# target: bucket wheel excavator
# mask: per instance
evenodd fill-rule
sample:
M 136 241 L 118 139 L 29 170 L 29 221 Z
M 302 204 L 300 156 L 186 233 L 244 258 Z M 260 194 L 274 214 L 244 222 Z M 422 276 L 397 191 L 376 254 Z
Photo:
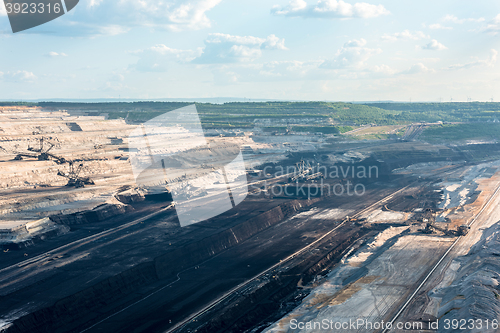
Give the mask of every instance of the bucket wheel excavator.
M 65 158 L 55 155 L 49 152 L 58 145 L 47 138 L 42 137 L 38 139 L 39 143 L 39 147 L 28 147 L 28 152 L 18 153 L 14 159 L 15 160 L 22 160 L 25 158 L 33 158 L 42 161 L 54 160 L 58 164 L 63 164 L 67 162 Z
M 94 181 L 89 177 L 81 177 L 80 174 L 83 168 L 83 163 L 76 165 L 74 161 L 69 161 L 69 172 L 58 171 L 57 175 L 67 178 L 69 182 L 65 185 L 69 187 L 81 188 L 87 185 L 95 185 Z

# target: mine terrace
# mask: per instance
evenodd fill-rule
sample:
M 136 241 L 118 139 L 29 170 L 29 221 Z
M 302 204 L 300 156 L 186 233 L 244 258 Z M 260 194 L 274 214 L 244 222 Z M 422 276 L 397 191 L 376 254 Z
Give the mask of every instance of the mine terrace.
M 175 172 L 159 164 L 151 170 L 161 172 L 161 181 L 145 172 L 141 186 L 134 175 L 134 158 L 145 162 L 151 151 L 164 149 L 162 139 L 143 150 L 131 147 L 131 132 L 167 112 L 190 106 L 186 103 L 137 102 L 133 103 L 2 103 L 0 116 L 0 332 L 292 332 L 297 323 L 332 321 L 339 324 L 357 321 L 428 328 L 458 319 L 482 319 L 492 325 L 500 308 L 497 286 L 500 280 L 500 261 L 497 256 L 500 244 L 500 124 L 495 115 L 500 109 L 499 103 L 387 103 L 365 104 L 335 103 L 254 103 L 196 104 L 206 142 L 203 148 L 191 148 L 188 139 L 181 157 L 167 161 L 183 172 Z M 180 197 L 189 209 L 219 205 L 218 191 L 227 193 L 228 187 L 222 180 L 210 192 L 203 189 L 210 174 L 223 175 L 226 183 L 240 182 L 231 189 L 231 208 L 207 220 L 180 226 Z M 243 173 L 228 171 L 216 174 L 241 153 L 244 161 Z M 183 142 L 171 136 L 169 144 Z

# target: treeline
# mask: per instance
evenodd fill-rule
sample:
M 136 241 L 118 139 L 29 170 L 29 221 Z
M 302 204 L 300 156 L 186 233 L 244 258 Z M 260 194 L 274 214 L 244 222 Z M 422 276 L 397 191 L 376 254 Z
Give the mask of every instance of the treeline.
M 449 122 L 484 122 L 500 118 L 500 103 L 490 102 L 456 102 L 452 103 L 379 103 L 365 104 L 368 106 L 377 107 L 389 111 L 397 112 L 398 114 L 392 118 L 398 123 L 419 122 L 434 122 L 438 121 Z
M 9 106 L 28 106 L 30 107 L 37 106 L 37 103 L 25 102 L 0 102 L 0 107 Z
M 261 124 L 264 119 L 269 119 L 273 126 L 286 126 L 288 121 L 292 124 L 302 124 L 309 127 L 320 126 L 326 126 L 331 123 L 335 123 L 340 132 L 346 131 L 341 127 L 363 125 L 367 124 L 386 125 L 406 124 L 416 122 L 486 122 L 500 119 L 500 103 L 482 103 L 478 102 L 462 103 L 379 103 L 362 104 L 339 102 L 334 103 L 326 102 L 250 102 L 246 103 L 226 103 L 222 104 L 200 103 L 195 103 L 203 123 L 214 129 L 218 126 L 226 128 L 242 127 L 249 128 L 256 122 Z M 94 103 L 40 102 L 41 103 L 5 102 L 1 106 L 18 105 L 38 106 L 50 109 L 62 109 L 87 112 L 107 113 L 111 119 L 122 118 L 132 122 L 144 122 L 164 113 L 170 111 L 193 104 L 186 102 L 128 102 Z
M 438 142 L 449 141 L 454 142 L 466 140 L 479 140 L 477 139 L 493 140 L 497 141 L 500 140 L 500 123 L 467 123 L 463 124 L 448 124 L 440 126 L 434 126 L 426 129 L 422 134 L 421 138 L 430 142 Z

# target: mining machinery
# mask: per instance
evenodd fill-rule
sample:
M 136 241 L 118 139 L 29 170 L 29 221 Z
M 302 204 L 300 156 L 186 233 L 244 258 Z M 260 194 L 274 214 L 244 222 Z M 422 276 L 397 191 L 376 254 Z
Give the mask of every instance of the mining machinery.
M 178 198 L 182 198 L 186 200 L 197 197 L 201 197 L 207 195 L 208 193 L 205 188 L 200 188 L 193 186 L 186 182 L 183 182 L 179 183 L 171 190 L 173 195 L 174 195 Z
M 310 175 L 306 176 L 306 180 L 313 180 L 319 178 L 324 178 L 324 177 L 323 173 L 319 172 L 315 173 L 314 173 Z
M 424 229 L 421 231 L 425 234 L 431 234 L 435 232 L 436 231 L 440 231 L 447 235 L 451 234 L 454 232 L 446 229 L 444 229 L 439 227 L 430 222 L 429 221 L 426 225 L 425 229 Z M 426 222 L 426 219 L 424 219 L 424 222 Z
M 420 219 L 421 217 L 421 222 L 426 223 L 426 227 L 421 231 L 426 234 L 431 234 L 437 231 L 441 231 L 442 232 L 446 235 L 453 235 L 454 231 L 446 229 L 441 228 L 435 224 L 436 217 L 436 213 L 433 209 L 429 208 L 426 208 L 421 214 Z M 420 204 L 424 207 L 426 205 L 426 201 Z
M 18 153 L 14 159 L 15 160 L 23 160 L 23 158 L 32 158 L 36 159 L 40 161 L 47 161 L 51 159 L 55 160 L 57 164 L 62 164 L 66 163 L 66 159 L 62 157 L 55 155 L 49 152 L 57 145 L 47 139 L 43 137 L 38 139 L 39 143 L 39 147 L 27 147 L 30 152 Z
M 57 175 L 67 178 L 68 182 L 65 186 L 71 187 L 80 188 L 86 185 L 95 185 L 94 181 L 89 177 L 80 177 L 79 175 L 83 167 L 83 162 L 77 165 L 72 161 L 68 162 L 69 166 L 69 172 L 67 173 L 63 172 L 59 170 Z
M 427 223 L 426 228 L 422 230 L 423 233 L 428 234 L 432 234 L 436 230 L 443 232 L 445 235 L 452 236 L 463 236 L 467 235 L 470 229 L 470 227 L 466 224 L 462 225 L 457 228 L 457 230 L 450 230 L 441 228 L 432 223 Z
M 298 180 L 299 179 L 305 178 L 311 171 L 312 173 L 312 168 L 308 162 L 306 163 L 302 158 L 301 161 L 296 163 L 296 169 L 295 174 L 291 177 L 289 178 L 289 182 L 294 182 Z
M 309 162 L 305 162 L 302 158 L 301 161 L 297 163 L 296 164 L 296 170 L 294 175 L 290 177 L 289 178 L 289 182 L 294 182 L 300 179 L 301 180 L 312 180 L 318 178 L 322 178 L 325 176 L 320 172 L 318 172 L 314 173 L 314 169 Z
M 470 229 L 470 227 L 466 224 L 464 224 L 459 227 L 456 232 L 458 236 L 463 236 L 467 235 Z

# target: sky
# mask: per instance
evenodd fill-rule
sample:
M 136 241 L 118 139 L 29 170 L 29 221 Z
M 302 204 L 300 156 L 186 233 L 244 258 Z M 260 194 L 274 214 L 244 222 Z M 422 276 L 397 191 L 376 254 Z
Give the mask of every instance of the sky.
M 168 0 L 81 0 L 73 10 L 46 24 L 18 33 L 12 33 L 4 5 L 0 3 L 0 100 L 65 99 L 151 99 L 214 98 L 223 97 L 280 100 L 331 101 L 500 101 L 500 64 L 497 59 L 500 48 L 500 1 L 442 0 L 437 1 L 371 0 L 364 2 L 333 0 Z

